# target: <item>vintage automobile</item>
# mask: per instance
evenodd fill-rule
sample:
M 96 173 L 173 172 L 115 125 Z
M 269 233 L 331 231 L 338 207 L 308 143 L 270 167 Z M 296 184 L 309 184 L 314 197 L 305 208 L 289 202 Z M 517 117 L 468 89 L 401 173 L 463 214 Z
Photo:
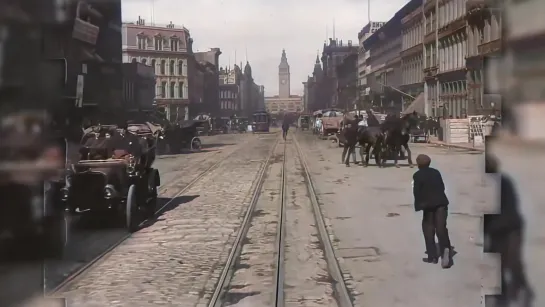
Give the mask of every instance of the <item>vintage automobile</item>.
M 24 111 L 19 113 L 7 115 L 1 119 L 0 130 L 0 198 L 0 236 L 11 240 L 19 246 L 25 246 L 24 250 L 37 257 L 61 257 L 68 240 L 68 227 L 69 220 L 64 207 L 58 200 L 59 195 L 56 188 L 63 180 L 67 146 L 64 138 L 53 133 L 48 128 L 48 119 L 46 114 Z
M 67 178 L 65 186 L 62 190 L 62 200 L 72 214 L 80 214 L 93 215 L 101 218 L 108 217 L 113 217 L 130 232 L 136 231 L 143 220 L 155 214 L 157 199 L 157 188 L 160 184 L 160 175 L 158 170 L 152 167 L 155 160 L 155 146 L 159 132 L 146 124 L 133 124 L 119 129 L 116 125 L 100 126 L 94 126 L 87 130 L 82 139 L 80 150 L 80 160 L 71 166 L 72 172 Z
M 180 144 L 182 148 L 189 149 L 193 151 L 199 151 L 202 147 L 202 143 L 200 137 L 198 137 L 198 131 L 199 127 L 201 127 L 206 124 L 206 121 L 192 120 L 188 120 L 186 121 L 182 121 L 178 123 L 179 131 L 179 138 Z
M 327 110 L 323 110 L 321 119 L 322 123 L 319 133 L 320 137 L 325 138 L 331 135 L 335 135 L 339 132 L 341 123 L 343 119 L 344 113 L 337 109 L 329 109 Z

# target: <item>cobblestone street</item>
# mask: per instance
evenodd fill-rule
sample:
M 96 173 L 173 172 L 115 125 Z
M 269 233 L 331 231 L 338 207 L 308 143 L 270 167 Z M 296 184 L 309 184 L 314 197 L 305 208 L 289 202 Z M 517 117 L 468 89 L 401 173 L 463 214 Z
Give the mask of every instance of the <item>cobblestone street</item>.
M 258 140 L 248 145 L 244 149 L 224 160 L 220 167 L 209 173 L 171 204 L 155 222 L 135 234 L 73 283 L 63 293 L 70 304 L 81 306 L 193 306 L 202 299 L 206 300 L 214 289 L 215 282 L 229 249 L 252 190 L 254 178 L 262 165 L 262 159 L 267 156 L 274 136 L 260 136 Z
M 447 270 L 423 262 L 425 248 L 421 231 L 421 214 L 414 213 L 411 183 L 412 175 L 417 169 L 404 166 L 398 169 L 394 167 L 379 169 L 373 163 L 367 168 L 352 164 L 349 169 L 340 163 L 342 150 L 330 142 L 317 140 L 313 135 L 301 134 L 298 139 L 308 156 L 309 164 L 323 210 L 328 218 L 338 244 L 336 253 L 345 273 L 351 276 L 355 290 L 356 306 L 402 306 L 406 307 L 435 306 L 455 307 L 460 306 L 479 306 L 482 294 L 491 294 L 499 292 L 499 266 L 494 256 L 482 253 L 482 214 L 495 212 L 493 182 L 494 178 L 484 174 L 484 159 L 482 154 L 461 149 L 433 147 L 425 144 L 411 144 L 413 159 L 420 153 L 427 153 L 432 159 L 432 165 L 442 172 L 450 201 L 448 225 L 452 243 L 455 247 L 454 266 Z

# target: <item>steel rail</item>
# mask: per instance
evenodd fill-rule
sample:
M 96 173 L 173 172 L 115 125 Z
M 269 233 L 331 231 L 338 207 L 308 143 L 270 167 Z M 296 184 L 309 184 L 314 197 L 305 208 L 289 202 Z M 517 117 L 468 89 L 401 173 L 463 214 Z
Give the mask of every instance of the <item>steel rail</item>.
M 104 251 L 77 270 L 69 275 L 52 290 L 47 293 L 47 296 L 54 296 L 56 295 L 78 279 L 82 274 L 90 269 L 97 264 L 115 249 L 132 236 L 132 233 L 127 233 Z M 237 152 L 244 149 L 247 142 L 243 142 L 241 146 L 237 146 L 233 151 L 227 154 L 227 156 L 221 159 L 203 171 L 196 177 L 190 181 L 187 185 L 178 192 L 167 202 L 160 208 L 156 210 L 153 216 L 145 220 L 138 225 L 140 227 L 146 224 L 149 220 L 154 218 L 161 214 L 174 200 L 184 194 L 204 177 L 216 169 L 227 159 L 232 156 Z M 174 180 L 176 183 L 169 182 L 163 189 L 159 188 L 159 192 L 164 191 L 165 189 L 173 186 L 181 180 Z
M 305 156 L 299 144 L 295 135 L 294 134 L 293 139 L 303 170 L 303 174 L 307 182 L 307 188 L 313 211 L 316 224 L 319 234 L 319 238 L 324 248 L 324 252 L 330 276 L 333 280 L 333 283 L 335 294 L 339 307 L 354 307 L 351 296 L 347 287 L 338 261 L 336 257 L 335 252 L 326 227 L 324 217 L 320 207 L 316 192 Z
M 276 242 L 276 252 L 277 250 L 275 268 L 275 280 L 274 285 L 275 285 L 273 301 L 275 307 L 284 307 L 284 273 L 285 245 L 285 236 L 286 204 L 286 162 L 287 158 L 286 151 L 286 140 L 284 141 L 283 160 L 281 170 L 280 195 L 278 211 L 277 233 Z
M 227 290 L 229 281 L 234 269 L 236 262 L 242 250 L 243 244 L 243 240 L 246 236 L 251 225 L 252 216 L 262 191 L 263 185 L 265 180 L 268 167 L 279 143 L 279 139 L 277 138 L 259 172 L 257 178 L 257 184 L 254 191 L 249 205 L 241 225 L 219 278 L 213 294 L 210 299 L 207 307 L 222 307 L 225 290 Z

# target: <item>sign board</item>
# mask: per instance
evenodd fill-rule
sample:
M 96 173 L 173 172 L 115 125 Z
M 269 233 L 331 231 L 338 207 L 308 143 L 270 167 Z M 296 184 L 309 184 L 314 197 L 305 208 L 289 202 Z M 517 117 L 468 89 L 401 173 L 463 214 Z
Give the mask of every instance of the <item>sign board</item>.
M 99 27 L 92 24 L 81 19 L 76 17 L 74 23 L 72 35 L 73 38 L 89 44 L 94 46 L 96 44 L 99 32 Z

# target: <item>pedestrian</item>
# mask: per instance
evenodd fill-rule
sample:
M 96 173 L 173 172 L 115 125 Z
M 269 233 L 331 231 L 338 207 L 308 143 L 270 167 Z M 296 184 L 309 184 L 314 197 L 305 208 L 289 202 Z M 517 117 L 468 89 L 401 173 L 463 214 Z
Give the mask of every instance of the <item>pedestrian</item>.
M 282 125 L 283 134 L 283 138 L 285 141 L 289 130 L 289 128 L 290 126 L 288 121 L 286 120 L 288 119 L 284 119 Z
M 353 156 L 354 162 L 356 165 L 355 148 L 357 142 L 358 124 L 359 119 L 354 119 L 350 118 L 350 119 L 346 117 L 343 121 L 344 128 L 342 132 L 345 139 L 344 147 L 342 154 L 342 161 L 348 168 L 350 165 L 349 160 L 351 155 Z
M 441 257 L 441 264 L 443 268 L 447 268 L 451 266 L 451 244 L 448 232 L 447 225 L 448 208 L 449 202 L 445 192 L 445 186 L 441 174 L 437 169 L 430 167 L 431 162 L 431 158 L 421 153 L 416 159 L 417 164 L 419 169 L 413 174 L 413 191 L 415 212 L 423 211 L 422 228 L 426 248 L 427 256 L 423 261 L 429 263 L 438 263 L 439 256 Z M 436 234 L 439 242 L 439 255 L 436 246 L 435 238 Z

